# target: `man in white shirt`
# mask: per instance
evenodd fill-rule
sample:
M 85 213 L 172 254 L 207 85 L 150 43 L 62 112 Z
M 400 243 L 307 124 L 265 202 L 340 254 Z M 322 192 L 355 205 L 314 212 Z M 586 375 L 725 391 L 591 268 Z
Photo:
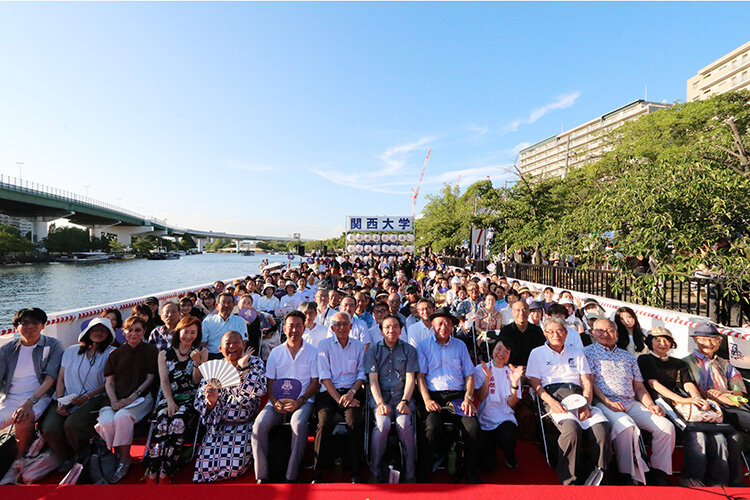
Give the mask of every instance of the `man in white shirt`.
M 305 302 L 312 301 L 314 297 L 314 291 L 307 286 L 307 282 L 304 277 L 300 277 L 297 281 L 298 289 L 297 294 L 301 302 Z
M 592 407 L 593 385 L 591 370 L 581 349 L 569 349 L 566 345 L 567 327 L 564 320 L 557 318 L 548 318 L 544 324 L 544 334 L 547 340 L 545 344 L 532 350 L 527 364 L 526 375 L 530 380 L 533 389 L 544 404 L 560 434 L 558 438 L 559 456 L 557 469 L 558 477 L 563 484 L 576 484 L 580 478 L 576 468 L 578 453 L 583 451 L 583 433 L 590 434 L 592 444 L 589 450 L 589 454 L 597 465 L 583 484 L 600 485 L 611 456 L 611 446 L 607 420 L 598 408 Z M 574 394 L 583 395 L 586 401 L 585 405 L 575 410 L 568 411 L 561 403 L 563 399 Z
M 369 331 L 369 329 L 364 321 L 355 317 L 356 301 L 352 296 L 346 296 L 340 300 L 340 311 L 346 313 L 350 316 L 352 327 L 349 336 L 356 339 L 365 344 L 365 351 L 367 348 L 371 342 Z
M 290 423 L 292 432 L 291 455 L 289 459 L 285 477 L 288 483 L 296 480 L 300 462 L 304 453 L 308 434 L 308 421 L 313 409 L 313 399 L 319 388 L 317 359 L 318 350 L 303 340 L 302 335 L 304 331 L 304 315 L 298 311 L 291 311 L 285 315 L 282 323 L 287 339 L 285 343 L 274 348 L 269 355 L 266 366 L 266 376 L 268 387 L 268 402 L 255 420 L 251 440 L 254 458 L 255 475 L 258 483 L 267 482 L 268 478 L 268 436 L 272 427 L 281 423 L 286 416 L 290 415 Z M 300 395 L 295 399 L 278 399 L 273 389 L 274 382 L 280 379 L 295 379 L 301 383 Z
M 435 311 L 435 306 L 431 299 L 422 298 L 417 303 L 417 311 L 418 315 L 421 320 L 408 327 L 405 337 L 402 335 L 402 339 L 415 347 L 423 340 L 434 335 L 434 330 L 432 330 L 432 324 L 429 318 Z
M 352 482 L 360 482 L 359 472 L 363 447 L 363 412 L 365 400 L 364 384 L 366 379 L 364 374 L 365 348 L 363 343 L 349 336 L 351 328 L 351 318 L 346 312 L 338 312 L 333 317 L 329 326 L 335 335 L 324 339 L 319 343 L 318 367 L 321 389 L 316 401 L 316 410 L 318 414 L 318 425 L 315 438 L 314 450 L 313 483 L 321 482 L 322 466 L 321 451 L 331 435 L 335 426 L 335 415 L 342 412 L 347 424 Z
M 385 302 L 379 301 L 374 304 L 373 309 L 373 317 L 374 321 L 373 326 L 369 329 L 369 333 L 372 344 L 374 344 L 383 339 L 382 327 L 382 323 L 386 316 L 389 315 L 389 307 Z M 405 328 L 400 328 L 401 331 L 405 332 Z
M 315 322 L 317 315 L 316 302 L 303 302 L 299 309 L 305 316 L 305 331 L 303 335 L 304 340 L 317 348 L 321 340 L 328 336 L 328 327 Z
M 338 310 L 329 306 L 329 290 L 325 288 L 319 288 L 315 295 L 315 301 L 317 305 L 317 310 L 316 323 L 328 327 L 332 317 Z

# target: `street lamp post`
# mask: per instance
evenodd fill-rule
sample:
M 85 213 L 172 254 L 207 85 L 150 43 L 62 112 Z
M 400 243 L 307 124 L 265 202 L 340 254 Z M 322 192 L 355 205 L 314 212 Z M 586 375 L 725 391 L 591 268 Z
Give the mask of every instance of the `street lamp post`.
M 24 164 L 25 166 L 25 162 L 16 162 L 17 167 L 18 165 L 19 173 L 19 179 L 23 178 L 22 177 L 22 168 Z

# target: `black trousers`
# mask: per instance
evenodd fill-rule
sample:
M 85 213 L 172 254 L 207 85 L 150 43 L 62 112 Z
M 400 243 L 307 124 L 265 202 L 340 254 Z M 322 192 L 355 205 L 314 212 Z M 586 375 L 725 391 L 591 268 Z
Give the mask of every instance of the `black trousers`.
M 340 408 L 338 401 L 333 399 L 327 391 L 319 393 L 316 400 L 316 409 L 318 417 L 318 424 L 315 437 L 314 448 L 314 464 L 313 469 L 316 474 L 321 470 L 323 454 L 330 439 L 335 426 L 335 418 L 337 414 L 342 414 L 344 418 L 348 432 L 348 440 L 351 470 L 353 475 L 359 473 L 364 446 L 363 431 L 363 412 L 365 408 L 365 389 L 360 389 L 354 396 L 360 403 L 359 407 Z M 339 393 L 343 396 L 349 389 L 340 389 Z
M 465 391 L 430 391 L 430 397 L 442 407 L 441 411 L 433 412 L 427 412 L 423 402 L 419 409 L 420 415 L 424 421 L 423 443 L 421 448 L 420 479 L 426 481 L 429 477 L 432 466 L 432 458 L 435 452 L 439 450 L 445 435 L 443 422 L 453 422 L 463 430 L 465 467 L 467 471 L 476 472 L 478 463 L 478 449 L 477 445 L 480 431 L 480 427 L 477 417 L 462 417 L 457 415 L 449 409 L 449 403 L 456 399 L 463 399 Z
M 487 431 L 482 430 L 480 434 L 481 438 L 480 442 L 483 450 L 481 468 L 485 471 L 489 472 L 496 466 L 497 458 L 496 448 L 500 448 L 506 457 L 515 457 L 515 450 L 517 442 L 518 432 L 518 428 L 516 424 L 511 421 L 504 421 L 493 430 Z

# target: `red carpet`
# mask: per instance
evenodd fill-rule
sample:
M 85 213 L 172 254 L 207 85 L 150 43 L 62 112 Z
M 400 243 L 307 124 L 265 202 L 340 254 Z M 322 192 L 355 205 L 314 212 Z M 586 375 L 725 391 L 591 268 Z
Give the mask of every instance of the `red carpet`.
M 163 486 L 127 485 L 105 486 L 60 486 L 50 485 L 28 486 L 11 486 L 2 489 L 13 500 L 27 500 L 43 498 L 57 500 L 101 500 L 133 500 L 139 498 L 151 498 L 158 495 L 159 500 L 184 500 L 190 498 L 241 498 L 249 496 L 256 498 L 291 498 L 298 500 L 389 500 L 408 495 L 418 499 L 447 500 L 474 498 L 490 499 L 494 497 L 535 500 L 550 499 L 579 500 L 611 500 L 655 497 L 661 500 L 718 500 L 725 496 L 719 488 L 688 489 L 684 488 L 628 487 L 607 486 L 597 487 L 571 487 L 544 485 L 457 485 L 441 484 L 363 485 L 341 484 L 247 485 L 225 483 L 210 485 L 179 485 Z M 742 488 L 726 489 L 729 498 L 740 499 L 749 492 Z
M 542 500 L 553 499 L 576 500 L 611 500 L 656 497 L 660 500 L 720 500 L 724 495 L 720 488 L 691 489 L 678 487 L 666 488 L 613 486 L 591 487 L 568 487 L 559 485 L 555 471 L 550 468 L 538 446 L 528 441 L 518 441 L 517 451 L 520 467 L 514 471 L 506 467 L 500 456 L 497 469 L 488 474 L 481 474 L 484 485 L 450 484 L 451 478 L 444 470 L 433 474 L 433 484 L 370 485 L 349 483 L 349 471 L 334 469 L 325 472 L 325 484 L 302 484 L 310 481 L 311 471 L 303 468 L 310 457 L 303 461 L 299 484 L 282 484 L 256 485 L 252 470 L 239 478 L 209 485 L 191 485 L 192 467 L 186 467 L 175 476 L 173 485 L 147 486 L 142 483 L 143 469 L 139 463 L 135 463 L 127 477 L 118 485 L 92 486 L 58 486 L 61 477 L 53 473 L 39 485 L 21 486 L 8 486 L 1 489 L 12 500 L 21 500 L 42 498 L 60 500 L 137 500 L 139 496 L 150 498 L 158 494 L 159 500 L 183 500 L 187 498 L 237 498 L 250 495 L 254 498 L 292 498 L 296 500 L 364 500 L 390 499 L 404 495 L 411 495 L 415 498 L 443 499 L 450 500 L 489 499 L 496 496 L 521 500 Z M 740 500 L 750 496 L 748 490 L 741 488 L 726 489 L 729 498 Z M 682 464 L 682 448 L 675 451 L 674 466 L 678 471 Z M 143 452 L 143 442 L 132 447 L 132 454 L 139 459 Z M 677 476 L 671 478 L 677 485 Z M 363 468 L 363 479 L 367 477 Z

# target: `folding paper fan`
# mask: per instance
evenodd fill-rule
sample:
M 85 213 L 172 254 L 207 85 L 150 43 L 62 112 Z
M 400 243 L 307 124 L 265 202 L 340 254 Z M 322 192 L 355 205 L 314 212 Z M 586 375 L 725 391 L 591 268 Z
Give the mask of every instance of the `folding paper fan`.
M 299 380 L 287 378 L 276 379 L 272 387 L 272 391 L 275 397 L 284 404 L 296 400 L 300 395 L 302 386 Z
M 224 360 L 218 359 L 208 361 L 200 365 L 199 370 L 203 377 L 209 385 L 217 388 L 230 387 L 235 386 L 240 384 L 240 377 L 238 371 L 228 362 Z

